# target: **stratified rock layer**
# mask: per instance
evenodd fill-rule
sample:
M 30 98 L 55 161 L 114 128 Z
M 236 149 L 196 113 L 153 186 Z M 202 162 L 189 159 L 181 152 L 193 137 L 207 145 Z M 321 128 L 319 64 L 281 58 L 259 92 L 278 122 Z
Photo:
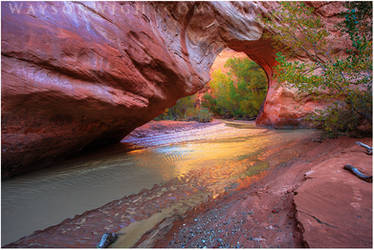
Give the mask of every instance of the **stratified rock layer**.
M 262 29 L 256 21 L 257 15 L 272 10 L 278 3 L 230 2 L 176 2 L 161 3 L 141 2 L 31 2 L 7 2 L 2 5 L 2 178 L 7 177 L 47 165 L 57 158 L 73 153 L 89 145 L 103 144 L 117 142 L 132 130 L 152 119 L 174 104 L 178 98 L 195 93 L 209 80 L 209 70 L 217 54 L 225 47 L 244 52 L 265 69 L 269 80 L 269 92 L 263 109 L 257 124 L 275 126 L 299 126 L 299 120 L 314 106 L 296 107 L 299 101 L 279 93 L 278 84 L 272 78 L 272 68 L 275 64 L 274 53 L 270 42 L 262 39 Z M 327 8 L 323 4 L 318 8 Z

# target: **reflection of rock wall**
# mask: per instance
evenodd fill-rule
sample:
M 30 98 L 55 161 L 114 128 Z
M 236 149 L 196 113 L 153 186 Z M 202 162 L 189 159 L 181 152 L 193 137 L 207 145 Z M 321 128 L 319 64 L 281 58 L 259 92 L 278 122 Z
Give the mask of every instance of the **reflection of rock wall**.
M 135 128 L 147 122 L 174 104 L 177 99 L 196 92 L 209 80 L 209 70 L 217 54 L 225 47 L 244 52 L 264 68 L 270 79 L 271 88 L 277 85 L 271 78 L 271 68 L 275 63 L 270 43 L 261 40 L 262 29 L 256 22 L 257 14 L 271 9 L 277 3 L 229 2 L 205 2 L 201 3 L 185 2 L 152 3 L 148 2 L 73 2 L 21 3 L 7 2 L 2 4 L 2 172 L 4 177 L 30 170 L 34 162 L 39 167 L 56 158 L 77 151 L 90 144 L 104 144 L 118 141 Z M 279 102 L 274 101 L 267 103 L 259 120 L 260 124 L 277 125 L 279 117 L 274 113 Z M 273 92 L 269 91 L 268 99 L 272 100 Z

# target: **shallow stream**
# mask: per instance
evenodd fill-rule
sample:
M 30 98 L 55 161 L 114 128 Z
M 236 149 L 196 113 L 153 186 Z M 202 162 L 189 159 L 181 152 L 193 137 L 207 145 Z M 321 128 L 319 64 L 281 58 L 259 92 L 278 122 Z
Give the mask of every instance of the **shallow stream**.
M 275 130 L 256 128 L 253 122 L 244 122 L 222 121 L 210 126 L 140 138 L 132 137 L 125 138 L 121 144 L 79 156 L 64 162 L 54 167 L 18 177 L 2 182 L 2 246 L 34 232 L 59 223 L 65 219 L 101 206 L 111 201 L 152 188 L 156 184 L 162 185 L 174 179 L 190 185 L 199 190 L 201 199 L 191 194 L 192 205 L 196 205 L 208 198 L 214 198 L 225 192 L 248 185 L 249 177 L 262 175 L 270 167 L 286 162 L 298 156 L 297 143 L 304 139 L 312 137 L 316 132 L 312 130 Z M 171 188 L 183 189 L 184 185 L 179 185 Z M 178 197 L 170 196 L 167 198 L 178 200 Z M 185 195 L 189 192 L 186 185 Z

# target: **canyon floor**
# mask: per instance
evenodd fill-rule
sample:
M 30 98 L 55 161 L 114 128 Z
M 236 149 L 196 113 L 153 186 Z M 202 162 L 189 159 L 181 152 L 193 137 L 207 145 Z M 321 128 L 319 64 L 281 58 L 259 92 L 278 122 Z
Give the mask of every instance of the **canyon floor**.
M 157 239 L 155 244 L 149 246 L 180 248 L 193 247 L 254 248 L 280 248 L 307 247 L 317 248 L 358 247 L 372 248 L 372 184 L 361 180 L 347 171 L 343 170 L 343 166 L 348 163 L 353 165 L 370 176 L 372 175 L 372 158 L 364 153 L 362 149 L 354 145 L 355 139 L 343 138 L 326 140 L 322 142 L 309 142 L 302 146 L 305 150 L 305 154 L 285 165 L 278 166 L 267 175 L 249 187 L 231 193 L 204 205 L 173 225 L 172 229 Z M 371 145 L 371 139 L 367 139 L 361 140 Z M 140 242 L 139 246 L 148 246 Z
M 372 247 L 372 184 L 363 181 L 342 168 L 346 164 L 351 164 L 367 175 L 372 175 L 372 157 L 365 154 L 365 150 L 354 143 L 358 140 L 372 146 L 372 138 L 363 138 L 359 139 L 344 137 L 322 140 L 318 131 L 305 130 L 285 131 L 256 128 L 253 122 L 244 122 L 215 120 L 210 123 L 153 121 L 137 129 L 123 140 L 127 143 L 133 143 L 170 152 L 171 148 L 159 147 L 164 143 L 185 143 L 178 155 L 169 153 L 168 157 L 183 163 L 183 169 L 177 165 L 173 166 L 176 175 L 169 178 L 165 182 L 113 201 L 96 209 L 92 209 L 58 224 L 35 232 L 4 247 L 95 247 L 103 233 L 111 231 L 118 233 L 119 237 L 111 247 L 161 247 L 184 248 L 221 247 L 225 248 L 278 247 Z M 222 160 L 217 164 L 211 164 L 217 154 L 235 155 L 235 161 Z M 208 152 L 213 158 L 206 157 L 202 160 L 184 156 L 196 151 L 201 155 Z M 248 149 L 249 142 L 257 144 L 257 149 Z M 133 150 L 133 154 L 141 154 L 143 149 Z M 199 162 L 203 165 L 198 168 L 191 168 Z M 220 136 L 211 138 L 218 131 Z M 245 131 L 245 136 L 237 134 Z M 195 143 L 200 140 L 208 143 Z M 214 146 L 213 152 L 209 151 Z

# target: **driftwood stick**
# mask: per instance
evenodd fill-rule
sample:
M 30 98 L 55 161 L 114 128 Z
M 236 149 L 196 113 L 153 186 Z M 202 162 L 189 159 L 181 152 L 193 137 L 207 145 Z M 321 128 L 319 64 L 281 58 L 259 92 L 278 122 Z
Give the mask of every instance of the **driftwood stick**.
M 368 151 L 366 152 L 368 155 L 372 155 L 372 147 L 369 146 L 361 142 L 357 141 L 356 144 L 366 149 Z
M 368 150 L 372 150 L 372 147 L 369 146 L 361 142 L 357 141 L 356 144 L 367 149 Z
M 372 183 L 372 176 L 368 176 L 362 173 L 356 168 L 349 164 L 345 164 L 347 165 L 344 165 L 344 169 L 349 171 L 351 172 L 359 178 L 367 182 Z

